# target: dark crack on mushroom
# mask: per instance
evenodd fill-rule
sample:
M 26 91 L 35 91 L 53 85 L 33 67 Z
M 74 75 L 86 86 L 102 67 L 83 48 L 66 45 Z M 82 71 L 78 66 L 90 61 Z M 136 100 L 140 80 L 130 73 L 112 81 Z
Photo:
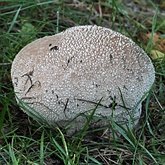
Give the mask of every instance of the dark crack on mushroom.
M 32 81 L 31 75 L 32 77 L 34 72 L 34 67 L 33 70 L 28 72 L 28 73 L 23 74 L 21 77 L 23 77 L 27 76 L 27 79 L 24 86 L 24 92 L 26 90 L 25 87 L 29 79 L 31 86 L 33 84 Z
M 29 79 L 32 86 L 32 80 L 29 74 L 25 73 L 27 74 L 25 74 L 20 77 L 24 77 L 27 76 L 27 78 L 25 84 L 26 85 Z M 25 91 L 25 88 L 24 89 Z
M 69 98 L 67 98 L 66 101 L 65 105 L 64 103 L 65 106 L 63 111 L 65 115 L 65 116 L 67 119 L 66 112 L 69 100 Z
M 41 87 L 41 83 L 38 79 L 38 81 L 36 81 L 32 84 L 31 85 L 28 89 L 25 94 L 26 97 L 27 93 L 29 93 L 32 88 L 34 88 L 37 83 L 38 83 L 38 87 Z
M 78 101 L 90 103 L 96 105 L 103 106 L 101 107 L 109 108 L 109 107 L 100 103 L 93 101 L 83 99 L 79 99 L 77 98 Z
M 45 107 L 45 108 L 54 113 L 55 113 L 55 112 L 43 103 L 39 102 L 29 102 L 31 103 L 25 102 L 27 104 L 32 104 L 32 105 L 34 104 L 38 104 Z M 57 112 L 56 115 L 58 115 Z
M 22 100 L 29 99 L 36 99 L 36 97 L 29 97 L 25 96 L 27 97 L 21 97 Z

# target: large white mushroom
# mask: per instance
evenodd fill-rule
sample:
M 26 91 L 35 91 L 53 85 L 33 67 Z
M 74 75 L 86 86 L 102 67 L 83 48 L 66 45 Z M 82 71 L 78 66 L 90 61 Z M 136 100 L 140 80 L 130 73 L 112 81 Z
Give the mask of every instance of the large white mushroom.
M 59 124 L 60 125 L 64 125 L 76 118 L 72 127 L 75 129 L 80 129 L 85 119 L 84 115 L 76 116 L 88 112 L 98 105 L 94 115 L 97 119 L 101 117 L 102 119 L 99 125 L 107 118 L 112 118 L 117 122 L 126 124 L 131 120 L 133 126 L 137 124 L 141 113 L 141 103 L 150 89 L 155 79 L 155 73 L 153 65 L 146 53 L 130 39 L 119 33 L 103 27 L 95 26 L 78 26 L 70 28 L 65 31 L 55 35 L 38 39 L 24 47 L 16 56 L 13 62 L 11 70 L 11 75 L 15 93 L 19 103 L 22 102 L 26 103 L 25 106 L 32 115 L 37 113 L 40 116 L 51 125 Z

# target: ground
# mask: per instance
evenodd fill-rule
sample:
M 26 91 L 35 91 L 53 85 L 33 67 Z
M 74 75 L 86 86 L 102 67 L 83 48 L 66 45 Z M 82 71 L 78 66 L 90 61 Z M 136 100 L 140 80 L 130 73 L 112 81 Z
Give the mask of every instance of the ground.
M 52 0 L 46 1 L 42 0 L 28 1 L 22 1 L 14 0 L 12 1 L 0 1 L 0 81 L 0 127 L 1 131 L 0 138 L 0 164 L 11 164 L 15 165 L 19 164 L 36 165 L 77 165 L 82 164 L 99 165 L 103 164 L 107 165 L 111 164 L 128 165 L 150 165 L 165 165 L 165 18 L 165 2 L 162 0 L 95 0 L 92 1 L 88 0 Z M 133 130 L 128 128 L 124 129 L 122 126 L 112 122 L 109 126 L 97 129 L 92 129 L 88 128 L 88 123 L 85 125 L 83 130 L 70 137 L 66 135 L 64 131 L 57 128 L 51 129 L 45 127 L 26 115 L 18 106 L 15 99 L 10 74 L 10 70 L 12 62 L 15 56 L 25 45 L 38 38 L 48 35 L 52 35 L 62 31 L 69 27 L 80 25 L 88 25 L 94 24 L 110 28 L 127 36 L 136 42 L 139 46 L 143 48 L 151 59 L 155 67 L 156 73 L 156 79 L 148 97 L 143 104 L 143 111 L 140 122 L 137 128 Z M 111 128 L 112 134 L 110 137 L 106 131 Z

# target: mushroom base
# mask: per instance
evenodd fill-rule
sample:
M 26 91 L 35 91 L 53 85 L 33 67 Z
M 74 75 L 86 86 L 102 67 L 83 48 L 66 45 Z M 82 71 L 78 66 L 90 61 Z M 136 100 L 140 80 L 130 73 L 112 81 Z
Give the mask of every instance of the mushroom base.
M 120 125 L 125 128 L 133 129 L 138 123 L 141 113 L 141 104 L 135 109 L 128 112 L 129 113 L 122 112 L 124 113 L 118 113 L 111 111 L 111 113 L 105 115 L 101 114 L 98 113 L 98 107 L 94 107 L 94 108 L 87 111 L 83 113 L 78 114 L 73 118 L 62 120 L 57 121 L 52 119 L 53 120 L 46 120 L 48 119 L 47 117 L 43 117 L 43 115 L 39 113 L 36 109 L 30 106 L 26 103 L 17 98 L 17 101 L 23 111 L 31 117 L 36 120 L 42 124 L 51 128 L 53 128 L 57 126 L 65 130 L 68 135 L 71 135 L 79 131 L 81 131 L 85 129 L 94 128 L 100 128 L 102 127 L 106 129 L 108 128 L 110 133 L 111 131 L 112 133 L 111 129 L 115 123 L 118 125 Z

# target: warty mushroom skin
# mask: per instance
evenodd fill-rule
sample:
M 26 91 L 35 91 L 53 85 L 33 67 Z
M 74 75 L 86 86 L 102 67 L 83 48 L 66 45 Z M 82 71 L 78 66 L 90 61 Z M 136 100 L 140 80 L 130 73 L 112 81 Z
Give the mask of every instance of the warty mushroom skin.
M 138 122 L 141 112 L 141 103 L 144 98 L 143 97 L 149 90 L 154 82 L 155 76 L 155 71 L 150 59 L 143 50 L 130 39 L 119 33 L 103 27 L 87 25 L 85 26 L 79 26 L 70 28 L 58 34 L 38 39 L 24 47 L 16 56 L 12 64 L 11 75 L 14 88 L 17 98 L 26 103 L 32 108 L 31 111 L 35 111 L 38 113 L 51 125 L 62 123 L 66 124 L 80 114 L 87 112 L 95 107 L 100 100 L 101 101 L 96 110 L 94 116 L 112 117 L 118 122 L 126 122 L 127 124 L 131 117 L 134 121 L 133 127 Z M 85 118 L 79 116 L 75 121 L 76 124 L 72 127 L 78 127 L 75 129 L 80 129 L 84 122 Z

